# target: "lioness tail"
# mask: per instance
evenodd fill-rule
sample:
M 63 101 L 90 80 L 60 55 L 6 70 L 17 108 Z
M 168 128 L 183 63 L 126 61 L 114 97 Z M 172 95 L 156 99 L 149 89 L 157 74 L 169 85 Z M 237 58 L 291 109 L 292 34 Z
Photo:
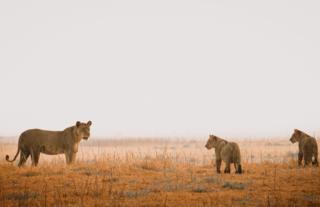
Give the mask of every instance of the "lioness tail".
M 17 157 L 20 152 L 20 149 L 19 146 L 16 154 L 13 160 L 9 160 L 9 155 L 6 155 L 5 159 L 6 157 L 6 161 L 10 162 L 14 162 L 15 161 Z

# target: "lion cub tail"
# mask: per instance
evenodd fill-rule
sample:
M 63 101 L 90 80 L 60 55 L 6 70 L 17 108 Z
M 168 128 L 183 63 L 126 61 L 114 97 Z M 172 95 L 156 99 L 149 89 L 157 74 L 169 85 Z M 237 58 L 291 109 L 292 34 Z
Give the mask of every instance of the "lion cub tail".
M 15 161 L 17 157 L 20 152 L 20 149 L 19 146 L 16 154 L 13 160 L 9 160 L 9 155 L 6 155 L 5 160 L 6 158 L 6 161 L 10 162 L 14 162 Z

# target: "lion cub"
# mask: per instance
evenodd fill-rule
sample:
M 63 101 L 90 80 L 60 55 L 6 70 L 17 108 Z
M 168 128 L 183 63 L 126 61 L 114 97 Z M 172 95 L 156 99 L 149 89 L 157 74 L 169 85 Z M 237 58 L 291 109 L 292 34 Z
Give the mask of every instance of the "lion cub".
M 213 135 L 209 135 L 209 138 L 205 146 L 208 150 L 215 148 L 216 162 L 216 168 L 218 173 L 220 173 L 221 162 L 222 160 L 226 163 L 226 167 L 225 168 L 224 173 L 230 173 L 230 164 L 233 163 L 235 167 L 236 173 L 241 174 L 242 172 L 241 163 L 241 159 L 240 150 L 238 144 L 234 142 L 229 142 L 225 140 Z
M 313 165 L 318 166 L 318 148 L 317 143 L 315 138 L 310 136 L 307 134 L 297 129 L 295 129 L 294 132 L 291 137 L 290 140 L 292 143 L 298 142 L 299 144 L 298 163 L 299 167 L 302 163 L 302 159 L 304 158 L 304 164 L 305 166 L 312 162 Z M 314 157 L 314 161 L 312 161 L 312 157 Z

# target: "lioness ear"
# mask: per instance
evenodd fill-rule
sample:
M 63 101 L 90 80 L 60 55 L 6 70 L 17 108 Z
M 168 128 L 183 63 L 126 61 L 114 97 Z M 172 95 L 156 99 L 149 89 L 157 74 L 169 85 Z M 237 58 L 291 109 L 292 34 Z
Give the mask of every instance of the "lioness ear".
M 216 141 L 216 136 L 212 135 L 208 135 L 210 136 L 208 137 L 214 141 Z
M 77 121 L 76 123 L 76 127 L 79 127 L 81 123 L 79 122 L 81 121 Z
M 92 124 L 93 123 L 89 120 L 87 123 L 88 126 L 91 126 Z
M 301 132 L 300 130 L 296 129 L 294 129 L 294 132 L 298 134 L 302 133 Z

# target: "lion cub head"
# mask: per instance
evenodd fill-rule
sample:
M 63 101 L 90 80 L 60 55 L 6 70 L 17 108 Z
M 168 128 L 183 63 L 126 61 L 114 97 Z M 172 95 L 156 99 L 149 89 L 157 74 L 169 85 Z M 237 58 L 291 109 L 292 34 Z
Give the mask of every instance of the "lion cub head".
M 219 138 L 213 135 L 209 135 L 208 141 L 207 142 L 205 146 L 208 150 L 213 148 L 217 146 L 218 139 Z
M 77 121 L 75 127 L 77 136 L 82 138 L 83 139 L 87 140 L 89 138 L 90 134 L 90 127 L 92 124 L 91 120 L 86 123 L 82 123 L 79 121 Z
M 295 129 L 294 132 L 291 137 L 290 140 L 292 143 L 298 142 L 300 140 L 302 133 L 303 132 L 297 129 Z

